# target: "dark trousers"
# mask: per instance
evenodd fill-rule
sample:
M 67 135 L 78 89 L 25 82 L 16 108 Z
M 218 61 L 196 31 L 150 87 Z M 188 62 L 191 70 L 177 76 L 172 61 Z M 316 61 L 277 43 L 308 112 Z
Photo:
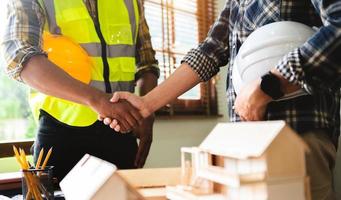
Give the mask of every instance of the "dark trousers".
M 59 182 L 86 153 L 110 162 L 116 165 L 120 169 L 134 168 L 134 162 L 137 150 L 137 142 L 136 137 L 132 134 L 121 134 L 116 132 L 109 127 L 98 121 L 91 125 L 86 127 L 74 127 L 61 123 L 45 112 L 41 111 L 38 131 L 34 147 L 34 162 L 36 162 L 41 148 L 44 148 L 45 156 L 50 147 L 54 147 L 49 161 L 47 165 L 54 166 L 54 176 L 56 176 Z

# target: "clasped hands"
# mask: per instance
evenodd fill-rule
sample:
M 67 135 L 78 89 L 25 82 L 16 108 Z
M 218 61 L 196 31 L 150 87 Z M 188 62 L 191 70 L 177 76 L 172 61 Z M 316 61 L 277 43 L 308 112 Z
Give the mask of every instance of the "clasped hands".
M 98 114 L 99 112 L 99 119 L 116 131 L 121 133 L 132 132 L 139 139 L 139 143 L 138 150 L 136 155 L 135 164 L 136 167 L 139 168 L 143 167 L 149 152 L 153 138 L 153 130 L 154 114 L 146 105 L 143 98 L 128 92 L 117 92 L 113 94 L 115 95 L 106 94 L 99 99 L 98 99 L 93 107 Z
M 98 119 L 104 122 L 104 124 L 109 125 L 113 129 L 118 132 L 124 133 L 129 132 L 134 129 L 142 125 L 145 120 L 149 118 L 152 113 L 147 107 L 144 102 L 142 97 L 140 97 L 128 92 L 115 92 L 112 96 L 108 93 L 103 100 L 98 100 L 100 101 L 99 106 L 95 107 L 98 109 L 95 109 L 99 115 Z

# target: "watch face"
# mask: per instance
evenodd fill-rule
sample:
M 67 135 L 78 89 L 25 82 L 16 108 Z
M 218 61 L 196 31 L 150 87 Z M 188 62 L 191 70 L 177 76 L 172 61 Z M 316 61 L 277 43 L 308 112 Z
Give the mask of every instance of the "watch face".
M 281 90 L 281 87 L 279 79 L 276 76 L 269 72 L 261 77 L 262 81 L 261 82 L 261 89 L 262 91 L 273 99 L 276 100 L 284 96 L 284 94 Z

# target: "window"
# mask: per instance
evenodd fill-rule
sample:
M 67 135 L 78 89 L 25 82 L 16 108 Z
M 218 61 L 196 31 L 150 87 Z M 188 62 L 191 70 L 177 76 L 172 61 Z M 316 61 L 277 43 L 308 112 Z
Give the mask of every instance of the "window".
M 28 89 L 25 85 L 9 79 L 4 73 L 0 73 L 0 110 L 1 108 L 0 117 L 0 141 L 7 140 L 12 140 L 33 138 L 35 134 L 36 125 L 33 119 L 30 108 L 27 101 L 28 95 Z
M 211 25 L 214 21 L 215 0 L 144 0 L 145 15 L 149 26 L 152 39 L 153 46 L 156 52 L 156 56 L 159 62 L 161 75 L 159 81 L 159 83 L 165 80 L 179 65 L 181 60 L 191 48 L 196 47 L 200 41 L 204 40 Z M 217 115 L 217 104 L 214 80 L 206 83 L 202 83 L 192 89 L 158 112 L 162 115 Z
M 0 173 L 7 172 L 18 171 L 18 165 L 13 157 L 12 159 L 13 154 L 12 145 L 16 145 L 18 147 L 23 148 L 25 152 L 29 152 L 30 147 L 32 144 L 33 138 L 35 134 L 36 126 L 35 122 L 33 120 L 27 100 L 28 94 L 28 88 L 23 84 L 21 84 L 8 78 L 3 71 L 4 64 L 0 60 Z M 0 19 L 3 19 L 6 12 L 0 12 Z M 0 26 L 0 35 L 2 35 L 4 26 Z M 3 22 L 0 24 L 4 24 Z
M 3 71 L 4 64 L 0 62 L 0 141 L 14 140 L 21 139 L 33 138 L 35 133 L 35 129 L 36 127 L 32 117 L 28 103 L 27 104 L 28 91 L 27 87 L 24 85 L 9 79 Z M 2 20 L 7 12 L 0 12 L 0 17 Z M 3 30 L 4 26 L 0 26 L 0 34 L 3 34 Z

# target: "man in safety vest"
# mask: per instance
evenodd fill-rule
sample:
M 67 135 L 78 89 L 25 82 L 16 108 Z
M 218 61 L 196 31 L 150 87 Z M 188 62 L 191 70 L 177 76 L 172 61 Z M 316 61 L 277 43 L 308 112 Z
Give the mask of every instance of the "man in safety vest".
M 113 103 L 108 100 L 114 91 L 125 91 L 134 92 L 134 88 L 137 82 L 141 96 L 156 86 L 159 73 L 158 64 L 155 58 L 155 52 L 152 48 L 149 31 L 144 16 L 142 4 L 139 0 L 32 0 L 8 0 L 5 5 L 7 15 L 1 21 L 5 27 L 4 33 L 0 39 L 1 58 L 9 76 L 28 85 L 36 91 L 31 92 L 30 103 L 39 123 L 39 127 L 34 148 L 34 159 L 36 160 L 41 149 L 46 150 L 53 146 L 53 152 L 48 164 L 55 166 L 54 173 L 60 181 L 85 153 L 91 154 L 113 163 L 119 168 L 127 168 L 142 167 L 148 154 L 152 139 L 153 116 L 143 121 L 138 111 L 125 101 Z M 97 120 L 98 116 L 110 116 L 118 121 L 125 135 L 114 131 Z M 43 49 L 43 30 L 53 38 L 44 40 L 46 44 L 55 37 L 63 37 L 53 43 L 54 47 Z M 47 53 L 50 49 L 55 50 L 55 54 Z M 138 147 L 136 136 L 141 140 Z M 66 68 L 59 63 L 69 64 Z M 60 52 L 64 49 L 67 55 Z M 77 46 L 86 51 L 79 50 Z

